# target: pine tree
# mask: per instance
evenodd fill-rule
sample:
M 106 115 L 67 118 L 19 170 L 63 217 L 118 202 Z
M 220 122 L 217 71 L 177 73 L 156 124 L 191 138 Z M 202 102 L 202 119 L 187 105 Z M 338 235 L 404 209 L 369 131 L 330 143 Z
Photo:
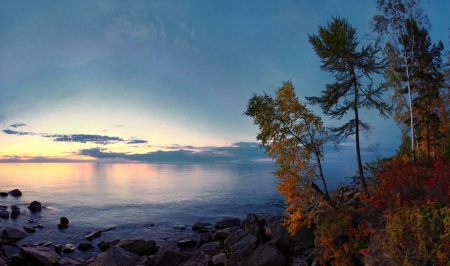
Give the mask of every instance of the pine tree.
M 342 138 L 355 135 L 356 152 L 360 181 L 364 192 L 367 194 L 367 187 L 364 177 L 360 151 L 360 133 L 367 134 L 370 130 L 370 124 L 360 121 L 359 108 L 375 108 L 383 118 L 387 118 L 390 114 L 390 106 L 382 99 L 383 94 L 386 90 L 386 86 L 382 83 L 374 88 L 372 74 L 379 74 L 384 73 L 385 63 L 378 60 L 377 55 L 380 51 L 378 47 L 370 44 L 366 46 L 360 44 L 356 34 L 356 30 L 344 19 L 338 17 L 332 19 L 332 22 L 325 27 L 320 26 L 318 35 L 309 35 L 309 41 L 312 45 L 322 64 L 321 69 L 328 72 L 335 78 L 335 82 L 331 84 L 327 84 L 325 89 L 320 97 L 306 97 L 311 104 L 319 104 L 326 115 L 331 116 L 331 118 L 340 120 L 349 112 L 353 112 L 354 117 L 340 127 L 336 127 L 331 129 L 337 137 Z M 362 85 L 365 80 L 367 85 Z

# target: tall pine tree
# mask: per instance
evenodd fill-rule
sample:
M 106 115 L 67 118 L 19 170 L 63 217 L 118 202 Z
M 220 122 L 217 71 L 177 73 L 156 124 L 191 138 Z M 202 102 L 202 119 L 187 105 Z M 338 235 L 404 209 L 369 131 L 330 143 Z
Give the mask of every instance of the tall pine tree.
M 337 17 L 325 27 L 320 26 L 318 35 L 309 35 L 309 41 L 312 45 L 322 64 L 321 69 L 328 72 L 335 78 L 335 82 L 331 84 L 327 84 L 320 97 L 306 97 L 311 104 L 319 104 L 326 115 L 331 116 L 331 118 L 340 120 L 349 112 L 353 112 L 353 118 L 340 127 L 336 127 L 331 129 L 337 137 L 342 138 L 355 135 L 355 142 L 359 176 L 363 190 L 367 195 L 367 188 L 363 172 L 360 149 L 360 133 L 367 134 L 370 130 L 369 124 L 361 121 L 359 111 L 360 108 L 375 108 L 383 118 L 387 118 L 390 114 L 390 106 L 382 99 L 383 95 L 386 90 L 386 86 L 382 83 L 374 88 L 372 74 L 379 74 L 384 73 L 385 63 L 378 60 L 377 55 L 380 51 L 378 47 L 370 44 L 366 46 L 360 44 L 356 34 L 356 30 L 349 24 L 347 20 Z M 362 82 L 367 82 L 366 86 Z

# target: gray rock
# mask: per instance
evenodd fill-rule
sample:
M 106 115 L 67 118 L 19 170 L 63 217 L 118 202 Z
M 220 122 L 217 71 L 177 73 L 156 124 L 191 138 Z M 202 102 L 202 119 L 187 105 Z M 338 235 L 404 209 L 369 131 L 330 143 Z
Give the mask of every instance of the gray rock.
M 75 251 L 75 246 L 72 244 L 69 243 L 65 245 L 63 251 L 65 253 L 71 253 Z
M 14 189 L 14 190 L 9 191 L 9 195 L 17 197 L 18 196 L 22 196 L 22 192 L 18 189 Z
M 69 224 L 69 221 L 67 217 L 61 217 L 60 220 L 60 224 L 67 225 Z
M 88 240 L 93 240 L 93 239 L 98 237 L 101 236 L 102 232 L 103 231 L 97 231 L 99 230 L 95 231 L 85 236 L 85 239 Z
M 15 219 L 16 218 L 20 215 L 20 210 L 18 209 L 12 209 L 11 214 L 11 218 Z
M 199 222 L 195 222 L 192 226 L 192 230 L 208 229 L 212 229 L 212 225 L 208 223 Z
M 103 251 L 105 251 L 110 248 L 116 244 L 121 240 L 118 239 L 114 239 L 116 240 L 104 241 L 103 241 L 96 245 Z
M 92 244 L 84 242 L 85 243 L 80 243 L 77 248 L 78 249 L 83 251 L 94 248 L 94 246 Z
M 47 247 L 39 246 L 37 247 L 21 247 L 20 250 L 21 253 L 24 258 L 36 264 L 37 265 L 43 265 L 48 266 L 54 265 L 62 258 L 59 255 Z
M 229 227 L 215 232 L 212 237 L 213 240 L 223 240 L 229 237 L 230 235 L 238 230 L 238 228 L 234 227 Z
M 42 207 L 41 208 L 41 203 L 38 201 L 33 201 L 28 207 L 28 209 L 32 212 L 36 212 L 41 211 Z
M 221 253 L 212 257 L 212 262 L 214 266 L 225 266 L 228 259 L 227 255 L 225 253 Z
M 252 252 L 251 256 L 248 260 L 246 265 L 265 266 L 284 266 L 286 263 L 286 259 L 282 253 L 275 247 L 268 245 L 264 244 L 259 246 Z
M 67 257 L 64 257 L 60 259 L 57 264 L 59 265 L 57 266 L 73 266 L 80 265 L 81 263 L 71 258 Z
M 155 253 L 157 249 L 156 242 L 153 240 L 141 240 L 135 239 L 137 240 L 121 240 L 114 245 L 114 247 L 118 247 L 123 248 L 123 249 L 141 256 L 146 255 L 151 255 Z
M 10 215 L 9 211 L 5 210 L 7 209 L 0 208 L 0 218 L 7 219 L 9 219 Z
M 251 213 L 247 215 L 247 217 L 240 223 L 242 229 L 254 235 L 262 242 L 264 241 L 264 222 L 266 221 L 261 221 L 259 220 L 257 215 Z
M 27 232 L 32 233 L 36 232 L 36 229 L 25 226 L 23 226 L 23 229 Z
M 126 250 L 119 247 L 113 247 L 89 260 L 84 263 L 85 266 L 107 266 L 105 265 L 112 266 L 133 266 L 137 265 L 136 261 L 139 261 L 141 257 L 138 255 L 130 252 Z
M 231 219 L 226 219 L 219 221 L 215 223 L 215 228 L 220 229 L 226 228 L 234 226 L 239 226 L 240 224 L 240 220 L 237 218 L 229 218 Z
M 211 256 L 210 256 L 202 250 L 197 250 L 196 253 L 187 260 L 179 265 L 182 266 L 209 266 L 209 262 L 211 261 Z
M 203 233 L 199 233 L 197 244 L 197 247 L 199 247 L 208 242 L 209 242 L 210 238 L 211 238 L 211 234 L 208 232 L 201 232 Z
M 165 251 L 160 258 L 156 263 L 156 266 L 178 266 L 189 259 L 192 255 L 187 253 L 182 252 L 178 252 L 168 249 L 169 250 L 165 250 Z
M 243 266 L 247 265 L 247 261 L 251 255 L 253 250 L 257 247 L 258 243 L 258 239 L 254 235 L 247 232 L 241 229 L 240 229 L 228 237 L 224 242 L 229 255 L 231 260 L 237 263 L 237 266 Z
M 17 241 L 27 236 L 28 235 L 24 232 L 20 230 L 11 227 L 7 227 L 3 230 L 2 235 L 2 237 L 6 240 L 15 240 Z
M 185 239 L 187 240 L 181 240 L 177 242 L 177 245 L 182 248 L 188 248 L 196 245 L 197 241 L 189 239 Z

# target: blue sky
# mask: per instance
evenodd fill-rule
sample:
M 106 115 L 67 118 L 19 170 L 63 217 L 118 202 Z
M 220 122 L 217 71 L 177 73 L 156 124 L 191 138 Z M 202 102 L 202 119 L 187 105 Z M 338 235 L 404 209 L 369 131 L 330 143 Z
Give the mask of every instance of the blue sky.
M 300 1 L 225 1 L 221 0 L 185 1 L 10 1 L 3 3 L 0 12 L 0 113 L 3 117 L 0 141 L 0 158 L 4 161 L 55 161 L 105 159 L 156 161 L 252 160 L 265 157 L 256 142 L 257 128 L 249 117 L 243 116 L 247 102 L 253 93 L 274 93 L 283 81 L 292 80 L 299 97 L 318 95 L 332 79 L 319 69 L 320 63 L 308 41 L 308 34 L 316 34 L 319 25 L 326 25 L 333 15 L 347 18 L 361 38 L 370 33 L 370 21 L 377 12 L 375 1 L 346 0 Z M 363 151 L 369 159 L 368 147 L 378 144 L 382 156 L 392 156 L 400 142 L 400 132 L 393 121 L 380 119 L 375 112 L 363 111 L 363 118 L 374 127 L 373 133 L 361 141 Z M 424 1 L 422 5 L 429 17 L 432 25 L 430 32 L 433 43 L 442 40 L 448 50 L 450 1 Z M 354 144 L 351 138 L 339 144 L 341 153 L 327 152 L 326 161 L 354 160 Z M 340 125 L 344 121 L 332 121 L 323 116 L 326 126 Z M 321 110 L 314 106 L 316 113 L 322 115 Z

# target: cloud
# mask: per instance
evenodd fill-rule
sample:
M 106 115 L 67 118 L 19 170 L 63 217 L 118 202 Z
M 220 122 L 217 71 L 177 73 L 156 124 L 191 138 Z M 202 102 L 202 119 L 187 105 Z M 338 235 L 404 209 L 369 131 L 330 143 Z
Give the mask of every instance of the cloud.
M 148 143 L 148 141 L 144 140 L 136 139 L 132 139 L 134 140 L 128 140 L 126 144 L 137 144 Z
M 26 124 L 22 123 L 18 123 L 10 125 L 10 127 L 16 128 L 24 126 L 26 126 Z
M 84 143 L 91 142 L 97 144 L 101 144 L 105 145 L 107 144 L 111 144 L 124 141 L 123 140 L 123 139 L 119 137 L 114 137 L 97 135 L 85 134 L 84 134 L 62 135 L 54 134 L 56 135 L 43 135 L 43 137 L 51 138 L 55 141 L 60 142 L 75 142 Z
M 140 154 L 109 152 L 104 148 L 81 149 L 76 155 L 87 156 L 97 159 L 123 159 L 131 161 L 150 162 L 220 162 L 243 161 L 254 161 L 264 159 L 268 159 L 263 150 L 259 148 L 259 144 L 252 142 L 238 142 L 231 145 L 232 146 L 218 147 L 198 147 L 188 146 L 193 148 L 191 149 L 183 149 L 164 151 L 160 150 L 152 152 Z M 175 146 L 171 146 L 167 148 L 172 148 Z
M 35 135 L 35 133 L 31 132 L 17 131 L 9 129 L 5 129 L 2 131 L 6 134 L 13 135 Z

